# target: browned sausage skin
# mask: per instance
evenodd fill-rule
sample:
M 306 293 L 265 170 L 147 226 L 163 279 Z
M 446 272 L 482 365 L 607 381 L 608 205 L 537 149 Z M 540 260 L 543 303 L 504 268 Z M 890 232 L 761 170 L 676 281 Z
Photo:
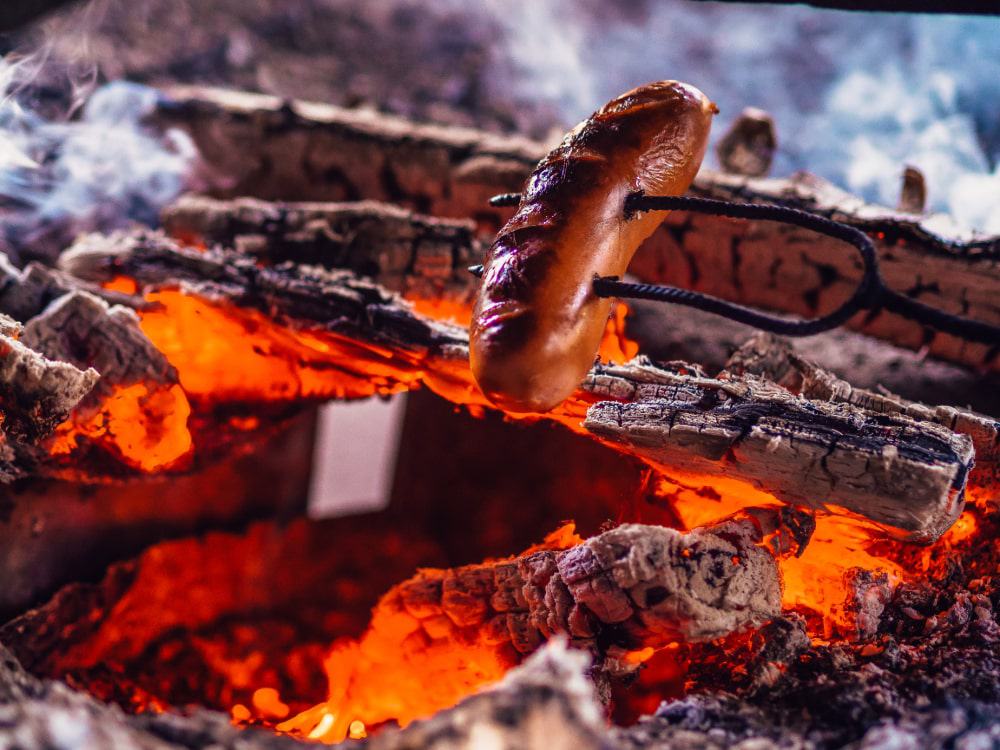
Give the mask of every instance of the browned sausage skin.
M 613 301 L 592 293 L 594 276 L 622 276 L 637 249 L 662 220 L 662 214 L 648 214 L 625 220 L 624 199 L 638 190 L 650 195 L 681 195 L 687 190 L 703 159 L 715 106 L 692 85 L 660 80 L 617 97 L 567 134 L 563 141 L 538 164 L 528 181 L 517 211 L 499 233 L 488 254 L 472 320 L 470 347 L 471 371 L 484 394 L 499 407 L 511 412 L 541 412 L 550 410 L 573 393 L 593 363 Z

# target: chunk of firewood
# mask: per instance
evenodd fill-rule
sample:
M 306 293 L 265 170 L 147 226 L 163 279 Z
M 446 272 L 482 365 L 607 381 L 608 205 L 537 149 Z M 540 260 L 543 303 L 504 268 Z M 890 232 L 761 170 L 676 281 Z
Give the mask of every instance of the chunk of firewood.
M 769 172 L 777 145 L 774 121 L 766 111 L 751 107 L 743 110 L 716 146 L 716 153 L 723 170 L 729 173 L 754 177 L 764 176 Z
M 532 167 L 548 151 L 544 145 L 465 129 L 420 125 L 397 118 L 272 97 L 199 87 L 175 87 L 166 91 L 155 118 L 159 123 L 188 130 L 217 178 L 211 192 L 221 196 L 249 195 L 280 200 L 388 200 L 432 215 L 474 219 L 487 234 L 496 231 L 511 211 L 489 208 L 489 195 L 520 189 Z M 782 224 L 740 221 L 674 211 L 634 259 L 631 271 L 644 281 L 672 284 L 775 310 L 811 316 L 845 298 L 861 276 L 854 252 L 834 240 Z M 941 216 L 921 217 L 866 203 L 809 174 L 767 180 L 701 170 L 691 191 L 694 195 L 761 203 L 779 203 L 843 221 L 868 232 L 877 245 L 888 284 L 937 308 L 1000 324 L 1000 238 L 962 230 Z M 855 316 L 850 325 L 874 336 L 954 362 L 1000 370 L 998 351 L 932 332 L 890 313 Z
M 629 452 L 647 459 L 669 476 L 689 480 L 693 475 L 709 482 L 712 475 L 737 479 L 791 504 L 820 509 L 833 505 L 865 517 L 912 540 L 933 541 L 948 529 L 962 510 L 964 486 L 975 456 L 972 439 L 939 425 L 902 415 L 884 415 L 849 404 L 799 398 L 774 383 L 751 376 L 724 380 L 675 375 L 641 359 L 624 366 L 597 367 L 584 386 L 592 392 L 615 399 L 598 402 L 589 408 L 583 428 L 602 438 L 625 445 Z
M 161 125 L 188 130 L 213 175 L 218 177 L 211 192 L 224 197 L 248 196 L 277 200 L 385 200 L 438 216 L 472 218 L 498 230 L 500 213 L 488 206 L 488 200 L 494 193 L 518 190 L 535 163 L 544 155 L 545 148 L 527 139 L 498 136 L 471 129 L 419 124 L 401 118 L 309 102 L 291 102 L 270 96 L 211 88 L 178 86 L 167 89 L 152 118 Z
M 50 358 L 82 367 L 93 367 L 100 375 L 99 387 L 94 392 L 94 397 L 108 393 L 113 386 L 141 383 L 164 385 L 177 383 L 177 372 L 140 329 L 138 317 L 133 310 L 118 305 L 112 306 L 88 292 L 74 291 L 59 297 L 41 313 L 31 318 L 25 326 L 23 340 L 26 345 Z
M 1000 422 L 990 417 L 965 409 L 939 405 L 932 406 L 907 400 L 883 389 L 878 391 L 856 387 L 820 367 L 797 352 L 791 341 L 761 332 L 734 353 L 726 367 L 727 373 L 736 376 L 751 374 L 764 377 L 806 398 L 848 404 L 878 414 L 899 415 L 926 422 L 933 422 L 970 438 L 975 451 L 975 463 L 968 477 L 967 491 L 974 499 L 995 500 L 1000 490 Z
M 24 468 L 18 464 L 18 454 L 50 434 L 92 390 L 99 378 L 97 371 L 91 368 L 81 369 L 68 362 L 52 360 L 15 338 L 20 328 L 15 322 L 5 316 L 0 316 L 0 412 L 2 416 L 2 440 L 0 444 L 0 481 L 8 481 L 23 474 Z
M 633 263 L 631 271 L 643 280 L 695 289 L 739 302 L 803 316 L 814 316 L 846 299 L 861 278 L 856 253 L 842 243 L 799 228 L 772 222 L 744 222 L 673 211 Z M 695 179 L 692 195 L 755 203 L 775 203 L 809 211 L 855 226 L 871 236 L 878 249 L 883 277 L 889 286 L 938 309 L 1000 325 L 1000 239 L 957 228 L 946 216 L 921 217 L 866 203 L 812 175 L 799 174 L 789 178 L 753 178 L 704 172 Z M 996 370 L 1000 369 L 1000 348 L 976 344 L 930 330 L 885 311 L 856 315 L 848 324 L 851 328 L 949 361 Z
M 856 513 L 906 538 L 931 541 L 944 532 L 961 511 L 966 477 L 973 458 L 972 440 L 940 425 L 903 415 L 884 415 L 852 405 L 799 398 L 786 389 L 756 377 L 722 380 L 707 378 L 691 365 L 670 369 L 642 358 L 624 366 L 596 366 L 576 396 L 548 416 L 642 458 L 674 478 L 698 477 L 711 485 L 712 476 L 735 481 L 744 496 Z M 283 264 L 261 267 L 248 256 L 218 248 L 204 252 L 186 249 L 159 233 L 86 237 L 62 256 L 64 270 L 92 281 L 127 274 L 148 289 L 181 285 L 204 298 L 264 311 L 279 325 L 346 336 L 356 346 L 336 363 L 340 370 L 357 369 L 357 377 L 371 382 L 363 355 L 378 363 L 380 383 L 390 390 L 424 383 L 443 396 L 459 403 L 488 405 L 473 384 L 468 370 L 467 331 L 457 326 L 430 321 L 416 314 L 404 301 L 346 271 Z
M 759 544 L 781 521 L 774 510 L 736 517 L 686 533 L 658 526 L 626 524 L 565 549 L 539 549 L 514 558 L 447 570 L 425 570 L 390 589 L 375 607 L 369 627 L 356 644 L 338 644 L 328 658 L 327 667 L 338 688 L 331 690 L 330 704 L 319 706 L 294 719 L 294 728 L 320 740 L 341 739 L 354 719 L 369 725 L 395 719 L 403 724 L 454 704 L 473 688 L 490 682 L 557 634 L 568 636 L 573 645 L 594 654 L 596 667 L 606 675 L 634 673 L 638 660 L 629 658 L 629 652 L 663 648 L 672 643 L 710 640 L 762 624 L 781 613 L 781 583 L 775 557 Z
M 474 235 L 476 226 L 467 221 L 434 219 L 390 204 L 367 201 L 344 203 L 281 203 L 242 198 L 228 201 L 201 196 L 185 196 L 163 211 L 164 228 L 172 235 L 184 239 L 223 244 L 271 263 L 291 262 L 352 270 L 362 275 L 376 277 L 381 285 L 406 296 L 472 307 L 476 279 L 467 271 L 468 265 L 482 261 L 483 248 Z

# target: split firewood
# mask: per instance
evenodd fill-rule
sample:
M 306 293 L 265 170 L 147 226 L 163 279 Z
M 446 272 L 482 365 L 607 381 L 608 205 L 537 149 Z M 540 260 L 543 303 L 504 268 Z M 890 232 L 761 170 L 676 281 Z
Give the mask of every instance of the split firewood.
M 473 130 L 419 125 L 392 117 L 257 95 L 195 87 L 176 87 L 166 92 L 155 119 L 164 125 L 181 127 L 190 133 L 217 180 L 210 190 L 221 197 L 247 195 L 280 200 L 386 200 L 437 216 L 474 219 L 486 235 L 493 233 L 511 213 L 486 205 L 489 195 L 520 189 L 531 168 L 548 150 L 545 145 L 520 139 L 501 138 Z M 674 211 L 634 259 L 631 271 L 642 280 L 696 289 L 747 304 L 811 317 L 846 298 L 861 276 L 854 254 L 835 240 L 781 224 L 742 221 Z M 940 309 L 1000 324 L 1000 239 L 959 229 L 942 216 L 925 217 L 868 204 L 811 175 L 766 179 L 701 171 L 691 192 L 696 195 L 751 202 L 778 203 L 831 217 L 862 229 L 875 240 L 888 284 Z M 926 330 L 911 321 L 883 312 L 855 317 L 849 325 L 872 335 L 958 363 L 1000 370 L 1000 359 L 992 349 Z
M 708 640 L 762 624 L 781 612 L 781 583 L 775 558 L 759 544 L 782 523 L 774 510 L 737 517 L 687 533 L 656 526 L 626 524 L 564 549 L 542 548 L 511 559 L 447 570 L 425 570 L 391 589 L 375 607 L 369 628 L 357 643 L 336 645 L 326 662 L 332 685 L 329 700 L 281 726 L 316 739 L 341 739 L 355 720 L 370 725 L 394 719 L 404 724 L 455 704 L 473 688 L 499 678 L 511 667 L 558 633 L 569 637 L 573 645 L 593 653 L 599 669 L 614 674 L 633 671 L 642 660 L 630 657 L 632 652 L 650 653 L 671 643 Z
M 672 211 L 630 268 L 642 280 L 695 289 L 742 303 L 809 317 L 829 310 L 847 298 L 862 277 L 856 254 L 839 242 L 799 228 L 772 222 L 743 222 Z M 960 229 L 943 216 L 921 217 L 869 204 L 808 173 L 778 180 L 701 172 L 692 189 L 693 195 L 754 203 L 775 203 L 809 211 L 865 230 L 876 244 L 886 285 L 937 309 L 1000 325 L 1000 239 Z M 935 332 L 886 311 L 856 315 L 848 324 L 852 329 L 947 360 L 979 368 L 1000 369 L 998 349 Z
M 163 212 L 164 227 L 173 237 L 210 244 L 219 243 L 271 263 L 291 262 L 352 270 L 360 274 L 375 277 L 381 285 L 404 296 L 471 308 L 476 279 L 467 271 L 468 266 L 482 261 L 483 247 L 475 238 L 475 226 L 469 221 L 433 219 L 390 204 L 367 201 L 348 203 L 279 203 L 248 199 L 225 201 L 199 196 L 185 196 Z
M 546 416 L 642 458 L 672 478 L 712 485 L 712 476 L 736 483 L 742 496 L 854 513 L 874 521 L 899 536 L 932 541 L 948 528 L 962 509 L 964 484 L 973 458 L 972 440 L 938 424 L 902 414 L 886 415 L 849 404 L 800 399 L 786 389 L 757 377 L 711 379 L 691 365 L 659 366 L 642 357 L 625 366 L 596 366 L 577 395 Z M 249 308 L 268 313 L 253 325 L 270 325 L 287 338 L 307 336 L 317 344 L 296 352 L 297 366 L 316 369 L 315 397 L 365 396 L 424 384 L 451 401 L 481 407 L 488 405 L 470 380 L 466 329 L 421 318 L 402 300 L 344 270 L 282 264 L 263 267 L 246 255 L 221 249 L 192 251 L 157 233 L 85 238 L 62 256 L 65 271 L 93 281 L 127 275 L 148 292 L 180 285 L 221 315 L 237 315 Z M 181 382 L 195 382 L 200 378 L 181 369 Z M 172 319 L 169 307 L 159 323 L 169 328 Z M 202 315 L 196 336 L 203 336 L 207 318 Z M 232 359 L 223 346 L 217 353 L 226 363 Z M 176 332 L 166 332 L 164 341 L 176 340 Z M 270 393 L 267 383 L 256 386 Z M 218 382 L 211 382 L 218 398 Z
M 193 86 L 168 88 L 152 119 L 164 126 L 179 127 L 191 133 L 211 177 L 217 177 L 212 192 L 223 197 L 250 196 L 271 200 L 387 201 L 437 216 L 471 218 L 495 231 L 501 225 L 500 213 L 488 206 L 488 198 L 499 192 L 519 190 L 527 174 L 548 149 L 528 139 L 498 136 L 471 129 L 418 124 L 402 118 L 308 102 L 291 102 L 271 96 Z
M 791 341 L 762 333 L 755 336 L 733 354 L 726 368 L 726 374 L 738 377 L 750 374 L 763 377 L 809 399 L 848 404 L 877 414 L 900 415 L 924 422 L 933 422 L 970 438 L 975 451 L 975 461 L 967 481 L 967 492 L 973 499 L 996 500 L 1000 484 L 1000 422 L 990 417 L 965 409 L 939 405 L 932 406 L 907 400 L 885 390 L 877 391 L 856 387 L 820 367 L 798 353 Z
M 138 384 L 172 385 L 177 383 L 177 373 L 163 355 L 141 331 L 138 318 L 133 310 L 120 306 L 112 306 L 88 292 L 74 291 L 59 297 L 39 314 L 29 319 L 24 329 L 23 342 L 33 349 L 52 359 L 94 369 L 102 376 L 94 396 L 105 395 L 115 386 Z
M 919 541 L 934 541 L 949 528 L 962 510 L 964 485 L 975 456 L 971 439 L 934 423 L 918 421 L 901 414 L 890 417 L 845 403 L 801 399 L 776 384 L 751 376 L 730 380 L 677 376 L 641 359 L 623 367 L 610 366 L 595 368 L 585 386 L 590 391 L 616 400 L 603 400 L 589 408 L 583 428 L 599 437 L 625 445 L 629 452 L 644 458 L 666 474 L 689 482 L 692 475 L 709 484 L 711 475 L 738 479 L 787 503 L 825 510 L 831 503 Z

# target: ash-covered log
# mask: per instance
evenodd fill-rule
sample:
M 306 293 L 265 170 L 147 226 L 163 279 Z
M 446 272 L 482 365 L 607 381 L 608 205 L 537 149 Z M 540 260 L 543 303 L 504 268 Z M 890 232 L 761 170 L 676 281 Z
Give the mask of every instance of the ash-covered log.
M 995 500 L 1000 489 L 1000 421 L 967 409 L 938 405 L 928 405 L 907 400 L 883 389 L 877 391 L 856 387 L 820 367 L 797 352 L 792 343 L 785 339 L 762 333 L 753 337 L 734 353 L 726 367 L 726 373 L 738 376 L 751 374 L 763 377 L 809 399 L 848 404 L 879 414 L 904 416 L 921 421 L 937 423 L 956 433 L 969 436 L 975 451 L 975 462 L 967 480 L 967 493 L 974 499 L 986 501 Z
M 438 216 L 473 219 L 488 236 L 511 214 L 486 205 L 489 195 L 520 189 L 531 168 L 548 151 L 544 145 L 520 139 L 501 138 L 473 130 L 420 125 L 397 118 L 271 97 L 199 87 L 175 87 L 166 91 L 155 116 L 158 122 L 188 130 L 218 179 L 211 192 L 222 197 L 246 195 L 278 200 L 386 200 Z M 673 212 L 637 255 L 630 270 L 643 280 L 696 289 L 739 302 L 811 317 L 846 298 L 861 276 L 852 253 L 834 240 L 783 225 Z M 945 216 L 922 217 L 866 203 L 809 174 L 764 180 L 701 170 L 691 194 L 757 203 L 780 203 L 845 222 L 866 231 L 875 241 L 888 285 L 933 306 L 995 324 L 1000 323 L 1000 239 L 956 228 Z M 968 365 L 1000 370 L 1000 358 L 989 346 L 968 344 L 885 312 L 853 318 L 850 326 L 915 350 L 926 347 L 931 355 Z
M 780 613 L 781 588 L 776 559 L 760 544 L 781 525 L 780 514 L 772 510 L 734 518 L 686 534 L 662 527 L 628 523 L 585 541 L 560 536 L 515 558 L 448 570 L 425 570 L 391 589 L 375 607 L 369 628 L 357 643 L 336 645 L 325 665 L 331 680 L 329 700 L 280 726 L 322 740 L 343 739 L 353 721 L 371 725 L 394 719 L 404 724 L 455 704 L 473 689 L 493 681 L 558 633 L 568 636 L 574 646 L 592 652 L 598 670 L 607 676 L 631 673 L 640 661 L 629 654 L 663 648 L 670 643 L 707 640 L 760 625 Z
M 601 703 L 593 685 L 585 676 L 589 668 L 587 656 L 576 650 L 568 649 L 563 638 L 556 638 L 486 691 L 468 698 L 452 708 L 400 730 L 387 729 L 374 736 L 366 745 L 372 750 L 455 750 L 487 746 L 501 750 L 524 750 L 530 748 L 547 748 L 551 750 L 611 750 Z
M 722 380 L 705 377 L 696 366 L 663 367 L 642 358 L 624 366 L 596 366 L 577 394 L 548 416 L 611 443 L 677 479 L 696 478 L 710 485 L 712 476 L 735 481 L 741 493 L 765 502 L 774 498 L 811 507 L 842 508 L 910 538 L 929 542 L 945 531 L 961 511 L 966 477 L 973 458 L 972 440 L 938 424 L 901 414 L 887 415 L 825 400 L 801 400 L 784 388 L 752 376 Z M 85 238 L 61 257 L 65 271 L 92 281 L 128 275 L 148 292 L 181 286 L 221 315 L 235 315 L 248 308 L 263 314 L 282 336 L 315 341 L 307 350 L 296 351 L 298 367 L 317 371 L 315 393 L 329 397 L 390 392 L 422 383 L 457 404 L 488 405 L 470 379 L 465 329 L 424 319 L 398 298 L 348 272 L 287 264 L 262 266 L 246 255 L 222 249 L 195 252 L 157 233 Z M 161 320 L 164 341 L 176 340 L 169 306 Z M 201 315 L 195 336 L 203 336 L 207 318 Z M 218 353 L 227 368 L 230 360 L 224 347 Z M 181 372 L 181 381 L 190 382 L 197 374 Z
M 19 340 L 22 329 L 21 325 L 5 315 L 0 315 L 0 411 L 3 417 L 0 438 L 0 481 L 8 482 L 24 473 L 19 454 L 29 450 L 40 440 L 48 436 L 92 390 L 99 377 L 97 371 L 91 368 L 81 369 L 68 362 L 52 360 Z
M 590 406 L 583 427 L 601 438 L 626 445 L 629 452 L 647 459 L 669 476 L 692 484 L 692 477 L 710 485 L 712 475 L 738 479 L 788 503 L 824 510 L 831 503 L 919 541 L 934 541 L 950 527 L 963 508 L 963 490 L 975 455 L 972 439 L 933 423 L 914 420 L 903 414 L 889 416 L 845 403 L 800 399 L 778 385 L 755 377 L 716 379 L 674 375 L 646 360 L 637 360 L 624 367 L 597 367 L 585 385 L 589 391 L 612 398 Z

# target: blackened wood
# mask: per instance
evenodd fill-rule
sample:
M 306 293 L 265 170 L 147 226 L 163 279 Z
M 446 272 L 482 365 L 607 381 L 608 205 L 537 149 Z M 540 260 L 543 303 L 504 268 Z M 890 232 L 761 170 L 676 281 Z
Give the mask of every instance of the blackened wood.
M 185 196 L 163 212 L 164 228 L 173 236 L 208 244 L 219 243 L 271 263 L 291 262 L 352 270 L 362 275 L 375 277 L 382 286 L 407 296 L 471 307 L 475 285 L 467 266 L 482 261 L 484 248 L 475 237 L 475 225 L 468 221 L 435 219 L 390 204 L 368 201 L 341 203 L 283 203 L 249 199 L 219 200 L 204 196 Z

